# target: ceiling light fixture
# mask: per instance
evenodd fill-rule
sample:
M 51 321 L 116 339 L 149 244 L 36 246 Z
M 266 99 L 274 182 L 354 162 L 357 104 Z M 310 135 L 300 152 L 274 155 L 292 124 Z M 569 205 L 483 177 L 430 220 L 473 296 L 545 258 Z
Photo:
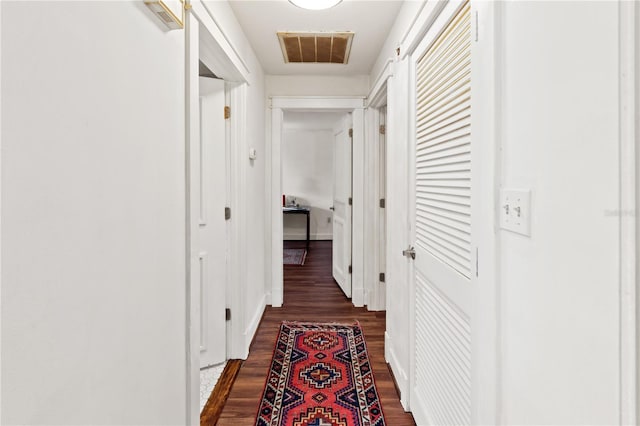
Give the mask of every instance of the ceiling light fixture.
M 301 8 L 311 10 L 322 10 L 331 8 L 342 2 L 342 0 L 289 0 L 289 2 Z

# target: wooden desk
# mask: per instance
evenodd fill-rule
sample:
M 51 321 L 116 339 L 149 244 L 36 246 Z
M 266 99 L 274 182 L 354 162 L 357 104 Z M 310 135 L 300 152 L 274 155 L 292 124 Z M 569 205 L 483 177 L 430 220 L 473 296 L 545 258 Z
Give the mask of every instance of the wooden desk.
M 305 206 L 287 206 L 283 208 L 283 214 L 302 214 L 306 215 L 306 248 L 307 252 L 309 251 L 310 233 L 310 208 Z

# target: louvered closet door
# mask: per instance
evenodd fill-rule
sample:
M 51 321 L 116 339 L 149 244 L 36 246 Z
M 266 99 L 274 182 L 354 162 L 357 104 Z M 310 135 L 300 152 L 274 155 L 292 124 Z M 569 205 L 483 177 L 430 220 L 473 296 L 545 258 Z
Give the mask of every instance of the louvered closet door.
M 414 58 L 416 88 L 415 99 L 415 151 L 414 224 L 416 257 L 414 262 L 415 296 L 415 367 L 413 371 L 411 406 L 418 424 L 469 424 L 471 420 L 471 342 L 473 327 L 471 316 L 471 278 L 472 268 L 471 241 L 471 193 L 472 189 L 470 79 L 470 5 L 451 2 L 440 17 L 450 16 L 440 26 L 441 34 L 434 38 Z

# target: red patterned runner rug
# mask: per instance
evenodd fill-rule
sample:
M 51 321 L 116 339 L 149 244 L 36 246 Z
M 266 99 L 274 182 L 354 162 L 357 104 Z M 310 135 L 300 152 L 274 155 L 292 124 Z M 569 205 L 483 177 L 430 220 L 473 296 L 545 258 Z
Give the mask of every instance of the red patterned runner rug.
M 362 330 L 358 322 L 352 325 L 312 323 L 282 322 L 255 426 L 386 426 L 374 380 Z

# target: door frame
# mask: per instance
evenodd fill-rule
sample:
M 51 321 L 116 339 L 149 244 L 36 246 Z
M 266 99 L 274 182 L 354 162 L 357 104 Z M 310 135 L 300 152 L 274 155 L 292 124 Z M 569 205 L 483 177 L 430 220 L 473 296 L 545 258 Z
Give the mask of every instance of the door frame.
M 0 213 L 2 210 L 2 193 L 1 188 L 2 178 L 1 180 L 2 172 L 2 134 L 2 106 L 0 101 Z M 0 261 L 0 303 L 2 300 L 2 270 L 1 266 L 2 262 Z M 2 5 L 0 5 L 0 44 L 1 46 L 2 30 Z M 2 238 L 3 233 L 2 220 L 0 220 L 0 242 L 4 241 Z M 2 321 L 1 319 L 2 315 L 0 315 L 0 344 L 2 341 Z M 2 56 L 0 53 L 0 82 L 2 81 L 1 74 L 2 76 Z M 2 248 L 3 244 L 0 244 L 0 260 L 2 259 Z M 0 386 L 0 401 L 2 401 L 2 386 Z M 2 383 L 2 370 L 0 367 L 0 383 Z M 0 403 L 0 420 L 2 417 L 2 408 Z M 2 99 L 2 89 L 0 84 L 0 99 Z M 0 365 L 2 365 L 2 355 L 0 350 Z
M 227 306 L 235 313 L 227 325 L 227 359 L 246 357 L 247 345 L 244 338 L 244 308 L 242 300 L 246 284 L 239 261 L 246 245 L 245 231 L 242 222 L 244 207 L 244 198 L 233 194 L 241 194 L 244 187 L 244 152 L 242 148 L 245 137 L 246 119 L 244 112 L 247 102 L 247 83 L 248 69 L 215 20 L 212 13 L 201 0 L 192 0 L 185 14 L 185 153 L 185 207 L 186 259 L 185 282 L 185 327 L 186 379 L 185 424 L 195 426 L 200 424 L 199 398 L 200 372 L 200 296 L 199 285 L 191 281 L 191 255 L 190 188 L 189 183 L 191 134 L 198 131 L 199 109 L 198 79 L 199 75 L 197 60 L 201 60 L 208 68 L 225 81 L 225 96 L 237 112 L 228 120 L 225 145 L 230 147 L 230 205 L 234 216 L 229 224 L 228 249 Z
M 355 307 L 364 306 L 364 245 L 363 240 L 364 224 L 364 160 L 365 128 L 364 119 L 365 97 L 327 97 L 305 96 L 300 97 L 272 96 L 268 106 L 271 110 L 267 141 L 266 156 L 269 160 L 266 165 L 266 191 L 267 199 L 265 249 L 266 249 L 265 272 L 267 303 L 274 307 L 282 307 L 284 294 L 283 278 L 283 231 L 281 154 L 284 111 L 338 112 L 353 113 L 353 146 L 352 169 L 353 194 L 352 219 L 352 301 Z
M 620 241 L 620 363 L 620 424 L 636 424 L 640 416 L 638 398 L 639 360 L 637 359 L 639 348 L 638 310 L 639 282 L 638 262 L 637 258 L 640 227 L 638 216 L 639 187 L 638 164 L 640 149 L 637 142 L 640 135 L 640 121 L 637 117 L 640 113 L 640 55 L 638 54 L 640 29 L 640 8 L 636 2 L 619 2 L 619 12 L 620 54 L 619 58 L 620 80 L 619 90 L 620 132 L 620 155 L 619 159 L 620 199 L 619 211 Z
M 379 146 L 381 137 L 379 131 L 381 112 L 381 108 L 387 106 L 387 81 L 393 76 L 394 64 L 393 60 L 388 60 L 378 77 L 368 97 L 369 102 L 366 112 L 367 134 L 365 149 L 365 185 L 364 192 L 365 206 L 364 225 L 365 229 L 364 238 L 364 245 L 365 249 L 364 258 L 365 304 L 370 311 L 381 311 L 386 309 L 386 286 L 380 282 L 379 272 L 384 272 L 382 262 L 383 257 L 382 252 L 387 250 L 381 246 L 379 205 L 380 193 L 380 180 L 381 160 L 386 162 L 386 158 L 380 159 Z M 388 143 L 389 137 L 389 124 L 387 119 L 385 136 Z

